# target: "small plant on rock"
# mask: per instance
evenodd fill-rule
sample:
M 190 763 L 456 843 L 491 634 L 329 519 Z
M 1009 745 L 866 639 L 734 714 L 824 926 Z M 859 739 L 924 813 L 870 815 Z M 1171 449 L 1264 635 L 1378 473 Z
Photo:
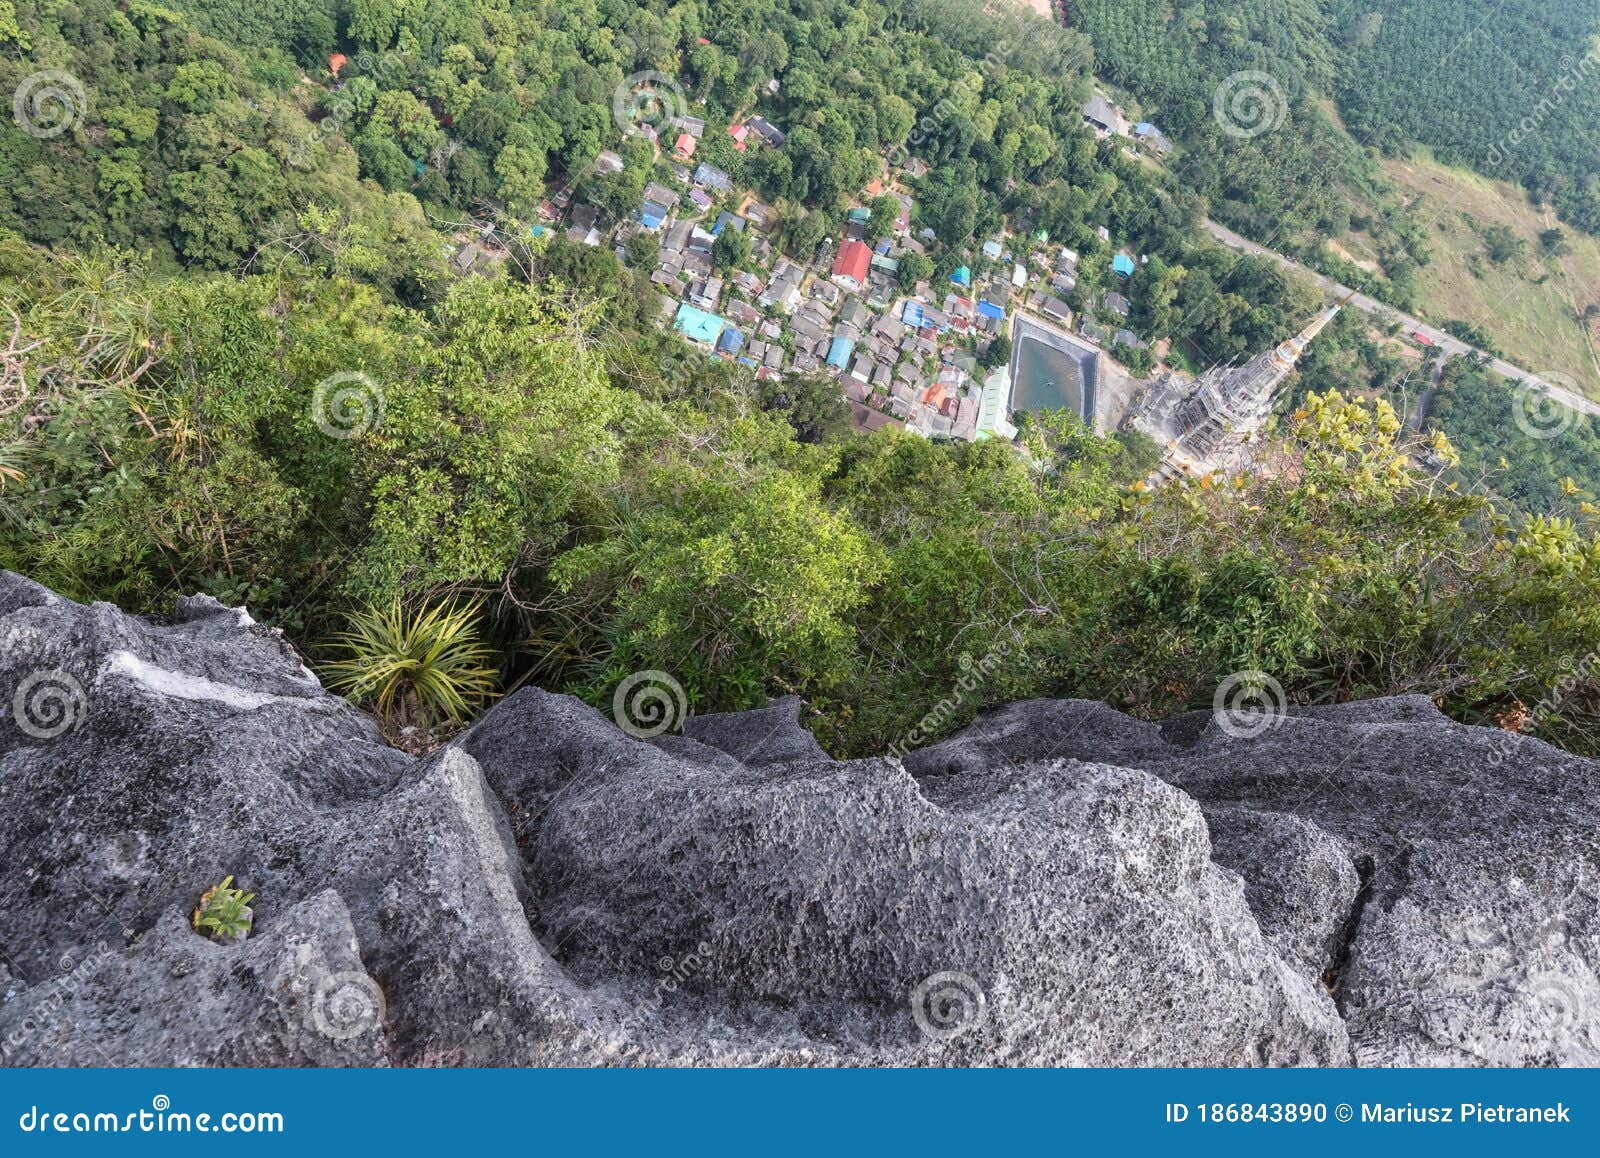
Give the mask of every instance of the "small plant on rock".
M 253 913 L 248 904 L 256 895 L 231 887 L 234 877 L 230 875 L 203 893 L 193 916 L 193 923 L 196 930 L 218 941 L 242 941 L 249 933 L 253 920 Z
M 397 601 L 384 608 L 369 608 L 351 617 L 351 630 L 338 635 L 336 642 L 349 656 L 325 666 L 328 686 L 352 699 L 370 705 L 391 736 L 408 727 L 430 729 L 443 724 L 458 725 L 471 714 L 473 706 L 491 697 L 497 673 L 488 663 L 495 653 L 479 639 L 474 622 L 482 604 L 451 604 L 418 610 L 409 609 Z

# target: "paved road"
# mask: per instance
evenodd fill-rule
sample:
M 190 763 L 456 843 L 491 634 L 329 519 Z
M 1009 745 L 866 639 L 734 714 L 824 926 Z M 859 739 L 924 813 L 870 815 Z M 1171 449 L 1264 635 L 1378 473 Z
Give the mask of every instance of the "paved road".
M 1449 355 L 1466 355 L 1474 350 L 1472 346 L 1447 333 L 1361 293 L 1355 293 L 1352 305 L 1386 322 L 1398 322 L 1406 334 L 1420 333 Z M 1215 222 L 1206 219 L 1204 225 L 1214 238 L 1231 248 L 1269 259 L 1310 279 L 1327 292 L 1342 297 L 1352 293 L 1351 289 L 1283 255 L 1270 251 Z M 1501 376 L 1518 381 L 1526 380 L 1545 390 L 1552 398 L 1570 409 L 1600 417 L 1600 404 L 1570 389 L 1548 381 L 1496 357 L 1488 365 Z

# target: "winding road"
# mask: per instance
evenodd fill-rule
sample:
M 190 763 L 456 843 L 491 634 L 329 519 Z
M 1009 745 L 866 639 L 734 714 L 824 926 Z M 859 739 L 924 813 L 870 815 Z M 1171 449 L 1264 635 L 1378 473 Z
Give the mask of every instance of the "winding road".
M 1209 219 L 1204 219 L 1203 225 L 1216 240 L 1233 249 L 1269 259 L 1310 279 L 1325 291 L 1339 297 L 1354 294 L 1350 304 L 1386 323 L 1397 322 L 1408 335 L 1419 333 L 1448 355 L 1466 355 L 1474 352 L 1475 347 L 1441 330 L 1337 282 L 1283 255 L 1270 250 Z M 1570 389 L 1533 374 L 1499 358 L 1492 358 L 1488 365 L 1498 374 L 1514 381 L 1526 381 L 1541 389 L 1556 401 L 1574 411 L 1600 417 L 1600 403 Z

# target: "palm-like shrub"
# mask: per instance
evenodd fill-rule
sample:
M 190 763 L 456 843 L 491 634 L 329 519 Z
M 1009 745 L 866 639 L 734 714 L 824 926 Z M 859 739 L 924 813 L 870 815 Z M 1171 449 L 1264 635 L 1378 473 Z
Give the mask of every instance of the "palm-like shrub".
M 486 663 L 494 653 L 477 635 L 475 620 L 481 604 L 446 604 L 418 611 L 406 608 L 398 600 L 383 608 L 369 608 L 353 616 L 350 630 L 340 634 L 335 642 L 349 654 L 325 667 L 328 685 L 348 698 L 370 706 L 388 730 L 413 726 L 431 728 L 441 723 L 459 724 L 475 706 L 491 696 L 497 672 Z

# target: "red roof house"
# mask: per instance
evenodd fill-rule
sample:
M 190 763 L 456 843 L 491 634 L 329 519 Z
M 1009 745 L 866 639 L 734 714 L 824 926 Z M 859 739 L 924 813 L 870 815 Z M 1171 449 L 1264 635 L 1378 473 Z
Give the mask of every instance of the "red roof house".
M 692 157 L 696 148 L 696 140 L 690 133 L 684 132 L 678 137 L 675 144 L 675 150 L 681 157 Z
M 736 149 L 744 153 L 747 149 L 747 137 L 750 131 L 747 125 L 741 124 L 734 124 L 729 127 L 728 131 Z
M 862 241 L 856 240 L 847 240 L 840 247 L 832 272 L 832 279 L 851 290 L 859 290 L 866 282 L 872 255 L 871 248 Z

